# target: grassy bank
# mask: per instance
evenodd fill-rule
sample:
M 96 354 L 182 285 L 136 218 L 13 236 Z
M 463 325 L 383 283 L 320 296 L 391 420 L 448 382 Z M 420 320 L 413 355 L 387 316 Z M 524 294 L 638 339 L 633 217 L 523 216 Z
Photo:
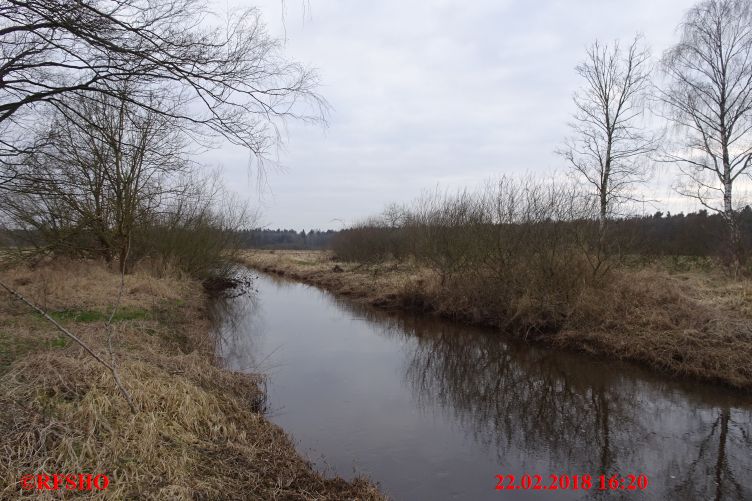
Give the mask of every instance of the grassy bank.
M 613 270 L 607 280 L 583 287 L 576 298 L 572 298 L 565 317 L 557 319 L 557 329 L 532 329 L 536 315 L 544 318 L 547 314 L 545 301 L 516 298 L 518 307 L 511 321 L 506 312 L 493 309 L 492 293 L 476 289 L 463 289 L 461 280 L 444 284 L 438 274 L 410 260 L 390 261 L 368 264 L 335 261 L 330 253 L 309 251 L 249 251 L 242 255 L 243 262 L 251 267 L 316 285 L 354 300 L 385 308 L 419 310 L 463 322 L 503 329 L 510 334 L 559 348 L 579 350 L 601 357 L 634 361 L 672 375 L 720 383 L 746 391 L 752 391 L 752 285 L 748 279 L 731 280 L 718 270 L 693 267 L 670 267 L 658 264 Z
M 0 499 L 16 499 L 23 494 L 40 499 L 40 492 L 25 492 L 20 489 L 20 477 L 27 474 L 79 473 L 108 474 L 110 487 L 94 496 L 109 499 L 382 499 L 377 490 L 363 479 L 352 482 L 321 477 L 296 452 L 289 437 L 260 413 L 263 400 L 258 377 L 221 370 L 214 364 L 205 295 L 197 281 L 172 277 L 157 278 L 137 271 L 127 277 L 121 308 L 114 319 L 115 347 L 122 379 L 139 411 L 133 415 L 124 399 L 116 390 L 110 372 L 56 331 L 47 321 L 4 293 L 0 299 Z M 59 260 L 32 268 L 16 267 L 0 271 L 2 279 L 45 308 L 51 315 L 101 354 L 107 353 L 105 322 L 118 291 L 119 276 L 97 263 Z

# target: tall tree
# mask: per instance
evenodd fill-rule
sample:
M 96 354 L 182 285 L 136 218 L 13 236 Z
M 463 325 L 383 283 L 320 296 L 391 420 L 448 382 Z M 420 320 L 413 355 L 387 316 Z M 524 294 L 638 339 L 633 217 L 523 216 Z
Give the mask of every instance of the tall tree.
M 752 175 L 752 3 L 748 0 L 709 0 L 698 4 L 687 13 L 681 26 L 681 36 L 679 42 L 665 53 L 662 63 L 668 83 L 659 95 L 667 109 L 666 117 L 677 127 L 679 141 L 665 154 L 666 160 L 677 163 L 682 173 L 683 182 L 679 188 L 680 193 L 695 199 L 708 208 L 721 213 L 727 223 L 729 252 L 737 266 L 743 258 L 741 239 L 734 202 L 734 184 L 743 177 Z
M 596 42 L 588 48 L 585 60 L 575 68 L 584 81 L 582 88 L 573 96 L 576 110 L 570 123 L 571 135 L 560 152 L 568 162 L 574 173 L 592 187 L 598 201 L 600 227 L 599 238 L 601 247 L 605 238 L 606 222 L 615 210 L 615 206 L 630 199 L 634 185 L 645 181 L 647 176 L 645 156 L 656 148 L 655 137 L 644 130 L 642 124 L 644 105 L 650 82 L 649 53 L 643 45 L 641 37 L 637 36 L 625 51 L 618 41 L 611 45 Z

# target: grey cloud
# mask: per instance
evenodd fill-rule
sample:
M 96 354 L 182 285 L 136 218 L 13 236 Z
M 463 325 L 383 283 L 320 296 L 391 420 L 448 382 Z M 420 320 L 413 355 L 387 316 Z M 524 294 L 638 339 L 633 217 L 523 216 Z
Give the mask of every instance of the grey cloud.
M 264 221 L 273 227 L 318 228 L 338 227 L 334 219 L 352 221 L 377 211 L 390 201 L 407 201 L 437 184 L 447 188 L 474 184 L 493 175 L 535 173 L 545 176 L 564 167 L 554 151 L 567 133 L 566 125 L 571 109 L 571 95 L 579 83 L 573 69 L 583 55 L 584 47 L 595 39 L 631 38 L 637 31 L 644 33 L 657 56 L 675 37 L 675 27 L 692 1 L 512 1 L 338 1 L 284 2 L 286 24 L 281 23 L 283 3 L 278 0 L 254 2 L 263 11 L 271 32 L 287 35 L 286 50 L 291 57 L 318 68 L 322 83 L 321 92 L 333 106 L 328 130 L 291 123 L 280 159 L 286 170 L 268 174 L 269 190 L 262 199 Z M 255 203 L 259 193 L 247 171 L 247 154 L 226 145 L 204 157 L 225 166 L 225 178 L 235 191 Z M 670 205 L 677 202 L 665 183 L 648 188 Z M 226 6 L 217 2 L 217 11 Z

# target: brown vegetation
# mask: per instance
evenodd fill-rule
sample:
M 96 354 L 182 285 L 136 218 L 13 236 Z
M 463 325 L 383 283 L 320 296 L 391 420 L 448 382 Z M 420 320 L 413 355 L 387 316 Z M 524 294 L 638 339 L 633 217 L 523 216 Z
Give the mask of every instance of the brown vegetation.
M 576 289 L 576 294 L 560 305 L 555 305 L 556 295 L 546 297 L 522 294 L 514 298 L 514 311 L 495 309 L 495 290 L 459 276 L 442 285 L 440 275 L 412 259 L 390 260 L 369 264 L 337 261 L 330 252 L 252 251 L 243 254 L 242 261 L 253 268 L 313 284 L 358 301 L 385 308 L 418 310 L 469 323 L 501 328 L 514 335 L 558 347 L 580 350 L 602 357 L 631 360 L 671 374 L 718 382 L 749 391 L 752 387 L 752 369 L 748 363 L 752 355 L 752 283 L 748 280 L 731 280 L 718 269 L 672 272 L 668 266 L 658 263 L 637 268 L 621 267 L 610 272 L 608 280 L 592 281 Z
M 297 454 L 290 439 L 261 413 L 263 399 L 258 376 L 223 371 L 215 365 L 204 293 L 197 282 L 168 276 L 159 279 L 137 269 L 128 277 L 120 311 L 114 318 L 115 344 L 121 376 L 139 411 L 132 415 L 105 368 L 57 333 L 52 325 L 6 294 L 0 297 L 0 453 L 0 499 L 17 499 L 22 493 L 19 482 L 22 475 L 41 473 L 101 473 L 109 476 L 111 485 L 97 496 L 112 499 L 382 499 L 377 490 L 365 480 L 325 479 Z M 2 278 L 44 308 L 99 353 L 105 353 L 105 321 L 121 277 L 102 264 L 57 259 L 32 268 L 16 267 L 2 272 Z M 25 493 L 39 499 L 40 492 Z

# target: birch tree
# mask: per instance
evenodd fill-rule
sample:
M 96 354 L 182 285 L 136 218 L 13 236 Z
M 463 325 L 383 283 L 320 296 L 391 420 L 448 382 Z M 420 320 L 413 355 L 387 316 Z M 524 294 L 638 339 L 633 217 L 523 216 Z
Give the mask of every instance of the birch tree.
M 679 192 L 698 201 L 706 207 L 723 215 L 728 227 L 728 248 L 734 263 L 738 266 L 743 258 L 734 195 L 735 188 L 744 178 L 750 179 L 752 172 L 752 6 L 749 0 L 711 0 L 700 3 L 687 13 L 681 26 L 680 40 L 665 53 L 662 61 L 667 83 L 659 94 L 667 110 L 666 116 L 675 127 L 679 139 L 665 155 L 666 159 L 678 165 L 682 175 Z
M 570 123 L 571 135 L 566 141 L 565 147 L 558 151 L 568 162 L 574 174 L 592 188 L 598 202 L 599 234 L 600 248 L 604 243 L 607 219 L 612 216 L 617 205 L 631 199 L 634 186 L 648 178 L 646 155 L 655 149 L 656 141 L 654 136 L 644 130 L 642 119 L 645 101 L 650 83 L 649 51 L 644 47 L 641 37 L 637 36 L 625 50 L 617 40 L 612 45 L 596 42 L 588 48 L 585 60 L 575 68 L 584 82 L 573 98 L 576 110 Z

